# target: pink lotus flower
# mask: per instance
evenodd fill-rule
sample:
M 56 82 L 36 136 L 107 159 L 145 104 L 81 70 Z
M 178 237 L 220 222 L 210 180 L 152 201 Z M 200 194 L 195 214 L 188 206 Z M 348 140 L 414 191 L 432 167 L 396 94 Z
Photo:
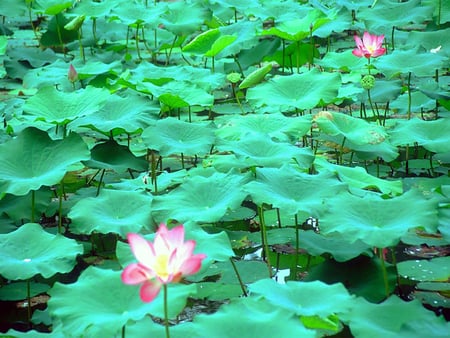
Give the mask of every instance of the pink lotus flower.
M 362 40 L 359 36 L 355 35 L 354 38 L 357 48 L 352 51 L 353 54 L 358 57 L 365 57 L 369 59 L 372 57 L 377 57 L 384 54 L 386 49 L 381 47 L 384 39 L 384 35 L 376 36 L 378 35 L 372 35 L 366 31 L 363 35 Z
M 71 83 L 73 83 L 77 81 L 78 79 L 78 74 L 76 70 L 72 64 L 71 63 L 69 69 L 68 74 L 68 78 Z
M 138 262 L 128 265 L 123 271 L 121 276 L 123 283 L 133 285 L 142 284 L 140 291 L 140 296 L 143 302 L 151 302 L 158 294 L 163 284 L 175 283 L 180 281 L 183 276 L 194 274 L 200 270 L 202 261 L 207 256 L 203 254 L 193 254 L 194 249 L 196 244 L 194 240 L 184 241 L 184 226 L 180 225 L 168 230 L 165 224 L 161 224 L 157 232 L 153 243 L 146 240 L 139 235 L 131 233 L 127 237 L 129 243 L 132 251 Z

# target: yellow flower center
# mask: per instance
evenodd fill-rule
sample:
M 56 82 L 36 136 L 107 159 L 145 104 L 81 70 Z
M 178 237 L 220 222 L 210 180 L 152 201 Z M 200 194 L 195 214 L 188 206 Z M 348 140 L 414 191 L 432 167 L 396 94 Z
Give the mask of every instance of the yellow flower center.
M 167 280 L 168 276 L 169 276 L 168 267 L 169 256 L 167 255 L 157 255 L 156 260 L 154 268 L 155 272 L 161 279 L 166 280 Z

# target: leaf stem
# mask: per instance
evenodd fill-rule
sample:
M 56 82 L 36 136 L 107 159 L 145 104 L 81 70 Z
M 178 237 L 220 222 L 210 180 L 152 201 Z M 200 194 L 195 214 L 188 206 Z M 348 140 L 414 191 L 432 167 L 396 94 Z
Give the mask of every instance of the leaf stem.
M 269 274 L 269 278 L 272 278 L 272 273 L 269 255 L 269 249 L 267 235 L 267 231 L 264 216 L 264 211 L 263 206 L 258 206 L 258 214 L 260 222 L 263 250 L 264 253 L 263 258 L 265 258 L 268 268 Z
M 170 338 L 169 326 L 168 313 L 168 303 L 167 294 L 168 296 L 167 284 L 163 284 L 164 302 L 164 316 L 165 334 L 166 338 Z
M 385 289 L 386 297 L 389 297 L 390 292 L 389 289 L 389 285 L 387 273 L 387 269 L 386 268 L 384 255 L 383 248 L 380 248 L 378 249 L 379 253 L 379 257 L 381 261 L 381 264 L 383 276 L 384 285 Z
M 248 295 L 244 284 L 239 273 L 235 263 L 232 257 L 230 257 L 230 261 L 232 265 L 233 269 L 234 270 L 240 285 L 242 291 L 244 296 L 247 297 Z

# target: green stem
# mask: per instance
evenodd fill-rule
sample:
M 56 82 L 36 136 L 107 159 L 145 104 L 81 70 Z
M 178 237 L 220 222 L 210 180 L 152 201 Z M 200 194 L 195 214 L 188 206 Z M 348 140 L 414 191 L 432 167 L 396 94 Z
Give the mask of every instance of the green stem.
M 269 249 L 267 235 L 267 231 L 264 216 L 263 206 L 258 207 L 258 214 L 260 222 L 263 248 L 264 253 L 263 258 L 267 259 L 266 260 L 267 266 L 268 266 L 269 278 L 272 278 L 272 272 L 269 255 Z
M 169 326 L 168 313 L 168 303 L 167 294 L 168 296 L 167 284 L 163 284 L 164 302 L 164 318 L 165 332 L 166 338 L 170 338 Z
M 35 219 L 35 192 L 33 189 L 31 192 L 31 222 L 34 223 Z
M 64 190 L 63 179 L 60 184 L 60 186 L 58 196 L 59 203 L 58 210 L 58 233 L 61 234 L 62 224 L 62 204 L 64 192 Z
M 297 74 L 299 74 L 300 62 L 300 41 L 296 41 L 296 47 L 297 51 L 296 56 L 296 64 Z
M 412 103 L 411 90 L 410 83 L 411 85 L 411 72 L 409 72 L 408 77 L 408 81 L 407 85 L 408 91 L 408 106 L 407 115 L 408 120 L 410 119 L 411 115 L 411 107 Z
M 135 41 L 136 49 L 139 61 L 140 60 L 142 60 L 141 53 L 140 55 L 139 42 L 139 33 L 140 25 L 141 24 L 137 23 L 136 28 L 135 37 Z
M 299 256 L 299 234 L 298 217 L 296 213 L 295 218 L 295 228 L 296 240 L 295 247 L 296 251 L 295 253 L 295 257 L 294 274 L 293 275 L 295 279 L 297 278 L 298 274 Z
M 247 297 L 248 295 L 244 284 L 239 273 L 235 263 L 232 257 L 230 257 L 230 261 L 232 265 L 234 271 L 236 275 L 240 285 L 242 291 L 244 296 Z
M 384 255 L 383 250 L 382 248 L 379 248 L 379 256 L 381 261 L 381 265 L 383 274 L 383 278 L 386 296 L 387 297 L 389 297 L 390 292 L 389 289 L 389 285 L 387 271 L 385 263 Z

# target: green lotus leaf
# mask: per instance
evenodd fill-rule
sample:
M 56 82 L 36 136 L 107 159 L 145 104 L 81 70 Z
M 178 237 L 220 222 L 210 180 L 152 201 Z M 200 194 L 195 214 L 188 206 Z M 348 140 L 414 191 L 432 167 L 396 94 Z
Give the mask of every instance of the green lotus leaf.
M 389 133 L 392 144 L 404 146 L 408 144 L 412 145 L 416 143 L 428 150 L 437 153 L 445 153 L 450 151 L 450 143 L 448 137 L 448 133 L 450 129 L 450 118 L 443 118 L 432 121 L 426 121 L 415 118 L 410 120 L 398 120 L 393 129 Z
M 385 0 L 381 1 L 377 1 L 375 6 L 371 6 L 361 7 L 358 12 L 358 18 L 364 21 L 368 31 L 386 33 L 391 31 L 393 27 L 400 27 L 414 23 L 419 24 L 431 19 L 434 8 L 430 6 L 425 6 L 421 4 L 421 0 L 412 0 L 402 3 L 397 2 L 394 0 Z
M 289 215 L 294 215 L 302 211 L 315 216 L 319 211 L 325 207 L 326 200 L 347 190 L 347 185 L 340 182 L 329 173 L 321 173 L 317 175 L 309 175 L 293 169 L 286 165 L 278 169 L 274 168 L 256 168 L 256 180 L 252 181 L 245 185 L 245 189 L 252 197 L 253 201 L 259 205 L 264 203 L 269 204 L 285 213 Z
M 316 337 L 316 332 L 305 328 L 298 319 L 294 317 L 293 313 L 284 309 L 274 306 L 270 303 L 262 299 L 257 300 L 253 298 L 241 298 L 237 300 L 233 300 L 230 304 L 222 305 L 220 309 L 213 314 L 207 315 L 202 314 L 195 317 L 193 323 L 194 327 L 201 337 L 229 338 L 230 337 L 250 338 L 259 337 L 289 337 L 294 334 L 303 338 L 311 337 Z
M 95 114 L 93 114 L 79 118 L 71 123 L 71 129 L 80 126 L 87 127 L 110 136 L 110 131 L 117 130 L 122 133 L 132 133 L 145 128 L 154 123 L 156 116 L 160 111 L 160 107 L 154 105 L 146 98 L 136 95 L 129 95 L 124 97 L 116 96 L 112 96 L 101 110 Z
M 259 45 L 261 41 L 256 33 L 260 28 L 261 22 L 257 20 L 239 20 L 239 21 L 219 27 L 220 32 L 225 36 L 231 36 L 235 38 L 232 43 L 227 45 L 227 46 L 217 53 L 216 57 L 219 58 L 236 55 L 241 56 L 240 54 L 245 51 L 250 51 L 253 53 L 258 53 L 258 50 L 255 50 Z M 260 55 L 255 57 L 261 57 L 260 61 L 264 55 Z
M 409 49 L 405 51 L 396 49 L 390 55 L 385 55 L 377 60 L 376 66 L 386 77 L 390 78 L 398 74 L 407 74 L 410 72 L 417 76 L 433 76 L 437 68 L 439 70 L 443 68 L 446 61 L 446 57 L 437 53 L 419 53 L 413 49 Z
M 91 159 L 83 162 L 86 166 L 92 168 L 113 170 L 117 172 L 124 172 L 130 169 L 140 171 L 144 171 L 148 169 L 148 163 L 144 157 L 137 157 L 133 154 L 131 152 L 128 147 L 118 144 L 114 140 L 110 140 L 96 145 L 91 149 Z
M 359 70 L 363 69 L 366 64 L 366 61 L 362 59 L 364 58 L 356 59 L 352 52 L 352 50 L 348 50 L 343 52 L 333 52 L 331 51 L 325 54 L 321 60 L 317 60 L 317 64 L 327 69 L 328 68 L 339 70 L 348 71 L 355 70 Z
M 429 111 L 435 109 L 436 105 L 436 99 L 433 99 L 429 96 L 425 94 L 420 91 L 413 91 L 411 94 L 411 98 L 409 98 L 408 94 L 404 94 L 399 96 L 390 104 L 390 108 L 398 114 L 402 114 L 407 115 L 409 107 L 409 102 L 411 102 L 411 106 L 410 108 L 412 113 L 418 113 L 424 111 Z M 437 89 L 434 93 L 435 95 L 439 93 Z
M 56 283 L 49 292 L 51 298 L 48 303 L 49 312 L 51 316 L 61 321 L 63 330 L 68 337 L 98 337 L 102 336 L 113 337 L 120 333 L 123 326 L 129 322 L 140 320 L 150 314 L 163 318 L 163 297 L 161 292 L 154 301 L 147 303 L 142 302 L 139 296 L 139 286 L 123 284 L 120 276 L 122 271 L 114 271 L 90 266 L 83 272 L 76 283 L 68 284 Z M 181 312 L 185 305 L 187 297 L 196 293 L 196 285 L 170 284 L 168 287 L 169 317 L 173 318 Z
M 237 209 L 245 198 L 246 194 L 241 188 L 248 180 L 248 176 L 238 175 L 231 173 L 225 174 L 216 172 L 209 177 L 205 177 L 197 175 L 190 178 L 184 183 L 167 194 L 155 197 L 152 204 L 153 216 L 159 222 L 165 222 L 169 219 L 174 219 L 182 223 L 189 221 L 198 222 L 218 222 L 228 211 Z
M 26 332 L 17 331 L 13 329 L 11 329 L 6 332 L 6 336 L 2 336 L 2 338 L 28 338 L 26 337 L 35 338 L 44 338 L 49 336 L 49 333 L 40 332 L 35 330 L 31 330 Z M 52 337 L 57 338 L 66 338 L 66 336 L 56 328 L 53 328 L 51 333 Z
M 316 256 L 322 255 L 324 253 L 330 253 L 337 262 L 344 262 L 357 257 L 362 254 L 369 256 L 372 256 L 372 248 L 367 244 L 359 240 L 358 239 L 355 243 L 344 234 L 336 233 L 326 235 L 318 234 L 313 231 L 303 231 L 299 234 L 301 246 L 310 254 Z M 320 228 L 320 218 L 319 221 L 319 230 Z M 290 244 L 294 244 L 292 240 Z M 293 235 L 291 238 L 295 238 Z
M 0 163 L 0 191 L 17 195 L 26 195 L 29 191 L 38 189 L 42 186 L 50 186 L 59 183 L 67 171 L 69 166 L 81 161 L 89 159 L 89 152 L 86 145 L 79 135 L 72 133 L 64 139 L 54 141 L 49 138 L 48 134 L 40 130 L 33 128 L 27 128 L 20 133 L 15 139 L 0 145 L 0 157 L 2 160 Z
M 315 68 L 305 73 L 282 76 L 277 76 L 267 82 L 263 83 L 251 88 L 247 92 L 247 99 L 253 107 L 270 112 L 283 112 L 296 109 L 311 109 L 317 106 L 321 102 L 330 103 L 336 98 L 341 82 L 339 73 L 321 73 Z
M 235 35 L 220 35 L 214 42 L 210 48 L 204 55 L 204 56 L 209 57 L 215 57 L 223 50 L 228 46 L 232 44 L 237 38 L 237 36 Z
M 267 134 L 271 138 L 282 141 L 288 141 L 290 136 L 293 139 L 297 140 L 306 134 L 311 129 L 311 119 L 309 115 L 289 118 L 279 113 L 272 114 L 265 114 L 261 115 L 257 114 L 250 115 L 246 115 L 245 118 L 239 117 L 231 117 L 224 120 L 216 131 L 216 135 L 222 139 L 233 140 L 245 139 L 248 135 L 246 134 L 255 133 Z
M 92 18 L 96 18 L 103 17 L 109 15 L 113 7 L 120 6 L 120 0 L 114 0 L 106 2 L 99 2 L 91 1 L 83 2 L 85 1 L 79 3 L 75 6 L 71 12 L 72 13 L 80 15 L 85 14 Z
M 216 146 L 221 151 L 232 151 L 238 159 L 247 165 L 247 167 L 259 166 L 280 167 L 286 163 L 295 160 L 301 168 L 308 168 L 311 164 L 314 158 L 310 148 L 301 148 L 287 143 L 275 142 L 263 134 L 250 134 L 238 141 L 223 141 Z
M 114 189 L 129 191 L 152 191 L 154 188 L 154 184 L 152 183 L 150 174 L 147 172 L 140 175 L 134 179 L 121 179 L 121 182 L 117 183 L 112 183 L 108 185 Z M 173 172 L 169 172 L 165 171 L 157 176 L 157 187 L 159 191 L 164 191 L 169 188 L 178 185 L 182 183 L 187 174 L 187 170 L 180 170 Z
M 450 32 L 450 27 L 445 29 L 441 29 L 434 31 L 420 31 L 414 30 L 410 32 L 406 41 L 407 44 L 414 48 L 420 45 L 428 51 L 439 47 L 440 46 L 445 49 L 442 52 L 449 47 L 449 42 L 446 38 Z M 450 11 L 450 4 L 446 3 L 439 4 L 442 6 L 447 6 L 447 11 Z M 439 5 L 434 8 L 438 9 Z M 431 0 L 427 0 L 428 3 Z M 422 1 L 423 4 L 426 1 Z
M 199 55 L 204 55 L 211 50 L 211 48 L 216 40 L 221 36 L 221 31 L 217 28 L 211 29 L 202 33 L 198 35 L 191 41 L 183 47 L 182 51 L 188 53 Z
M 100 110 L 106 102 L 110 94 L 108 90 L 89 86 L 87 88 L 72 92 L 65 92 L 59 91 L 54 87 L 43 87 L 33 96 L 27 100 L 23 108 L 26 113 L 50 123 L 65 124 L 79 117 L 91 114 Z
M 425 281 L 437 281 L 444 282 L 448 280 L 450 276 L 450 257 L 438 257 L 428 260 L 409 260 L 398 263 L 397 267 L 400 275 L 404 277 L 412 280 Z
M 352 308 L 354 299 L 342 284 L 335 284 L 329 285 L 320 281 L 306 282 L 295 282 L 289 281 L 284 285 L 276 283 L 273 279 L 262 279 L 248 286 L 252 293 L 262 297 L 271 303 L 276 308 L 282 308 L 301 316 L 315 316 L 326 317 L 333 314 L 347 313 Z M 332 302 L 328 301 L 333 298 Z
M 348 140 L 357 145 L 370 144 L 377 144 L 381 143 L 386 139 L 387 135 L 386 131 L 380 126 L 376 124 L 368 122 L 362 119 L 353 117 L 342 113 L 332 112 L 327 111 L 316 115 L 314 119 L 319 129 L 329 135 L 344 135 Z
M 364 168 L 360 167 L 350 167 L 335 165 L 323 159 L 316 158 L 315 165 L 320 172 L 322 168 L 332 172 L 336 172 L 340 180 L 346 183 L 351 187 L 359 189 L 376 189 L 386 194 L 393 194 L 395 195 L 403 193 L 403 184 L 401 180 L 391 180 L 381 179 L 368 174 Z
M 145 93 L 150 93 L 158 98 L 161 103 L 172 109 L 193 106 L 212 106 L 214 100 L 213 96 L 206 91 L 195 84 L 185 81 L 171 81 L 161 86 L 155 85 L 149 82 L 139 83 L 136 87 L 136 89 Z
M 368 244 L 374 247 L 383 248 L 392 246 L 397 244 L 402 236 L 406 234 L 409 229 L 421 226 L 432 233 L 435 232 L 438 224 L 436 207 L 437 201 L 430 199 L 425 199 L 421 193 L 416 190 L 411 190 L 398 197 L 388 199 L 383 199 L 376 194 L 368 194 L 363 197 L 359 197 L 348 194 L 341 194 L 330 202 L 330 206 L 328 211 L 321 219 L 321 229 L 325 234 L 333 232 L 338 232 L 347 236 L 355 241 L 359 239 Z M 414 213 L 411 212 L 412 208 L 414 209 Z
M 331 20 L 330 18 L 324 17 L 324 14 L 319 10 L 315 9 L 311 9 L 304 18 L 287 21 L 283 21 L 273 27 L 263 31 L 263 35 L 274 35 L 279 37 L 282 39 L 292 41 L 300 41 L 307 37 L 318 28 Z
M 53 235 L 43 230 L 39 224 L 32 223 L 28 223 L 23 225 L 13 232 L 6 234 L 0 234 L 0 251 L 2 258 L 2 263 L 0 267 L 0 274 L 5 278 L 12 280 L 26 280 L 34 276 L 39 274 L 45 278 L 49 278 L 57 273 L 65 273 L 71 271 L 75 265 L 77 255 L 83 253 L 83 246 L 61 235 Z
M 143 140 L 149 149 L 157 150 L 163 156 L 168 156 L 176 154 L 193 155 L 203 155 L 209 153 L 213 144 L 215 139 L 214 130 L 211 124 L 206 124 L 201 122 L 197 123 L 189 123 L 173 118 L 167 118 L 158 121 L 153 125 L 145 129 L 142 135 Z
M 380 304 L 370 303 L 361 298 L 356 301 L 355 305 L 349 313 L 345 314 L 345 316 L 353 336 L 359 338 L 365 337 L 382 338 L 409 337 L 414 338 L 427 337 L 427 336 L 439 338 L 447 337 L 450 328 L 450 324 L 442 317 L 437 317 L 433 312 L 426 310 L 418 300 L 409 301 L 407 302 L 403 301 L 396 296 L 392 296 Z
M 167 3 L 167 10 L 160 17 L 161 22 L 164 26 L 164 28 L 178 36 L 184 35 L 188 35 L 200 29 L 202 24 L 211 17 L 211 13 L 203 6 L 198 3 L 173 2 L 175 3 Z
M 138 232 L 144 228 L 148 228 L 151 223 L 151 217 L 150 219 L 152 197 L 143 193 L 127 191 L 118 191 L 103 189 L 98 197 L 90 197 L 82 199 L 72 207 L 68 215 L 72 222 L 70 225 L 71 230 L 75 233 L 89 234 L 93 232 L 108 233 L 115 233 L 125 237 L 128 232 Z

